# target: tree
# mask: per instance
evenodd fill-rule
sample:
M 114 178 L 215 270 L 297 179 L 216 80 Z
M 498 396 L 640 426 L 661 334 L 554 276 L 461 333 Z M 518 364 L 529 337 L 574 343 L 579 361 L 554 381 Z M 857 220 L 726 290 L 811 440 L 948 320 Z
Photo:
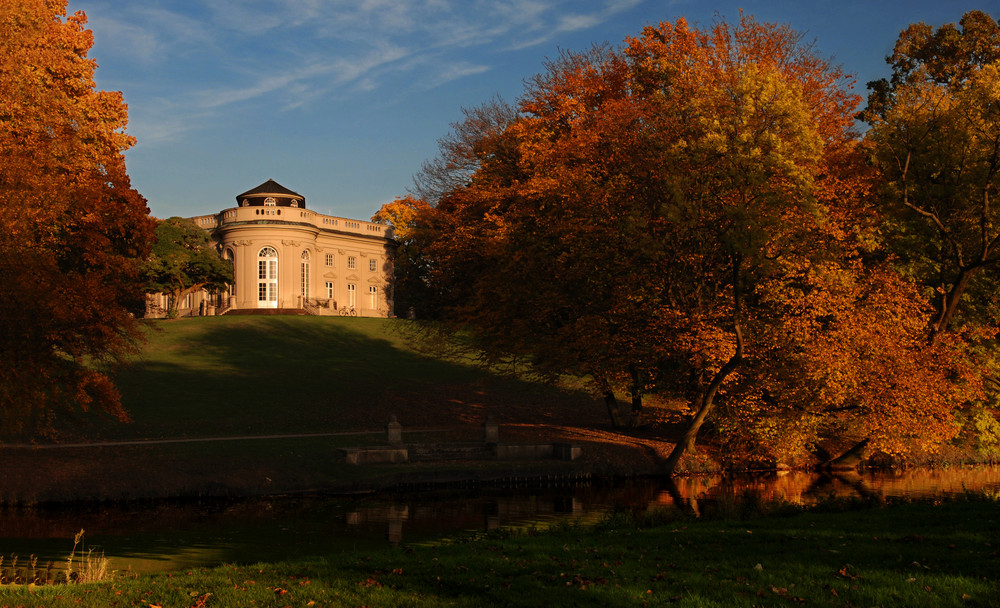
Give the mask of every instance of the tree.
M 440 199 L 435 217 L 437 237 L 430 249 L 433 283 L 439 287 L 452 327 L 470 329 L 491 362 L 527 360 L 537 372 L 587 374 L 605 397 L 613 423 L 625 424 L 642 410 L 642 394 L 651 391 L 685 398 L 692 408 L 688 429 L 666 465 L 671 469 L 695 441 L 720 392 L 738 379 L 747 359 L 748 340 L 761 350 L 761 288 L 776 271 L 778 260 L 806 260 L 823 254 L 839 228 L 820 188 L 852 140 L 851 123 L 857 101 L 841 72 L 808 52 L 789 28 L 760 24 L 745 16 L 736 27 L 721 23 L 704 33 L 681 21 L 649 27 L 619 50 L 598 46 L 585 53 L 565 53 L 530 82 L 518 118 L 501 134 L 490 135 L 492 155 L 480 155 L 473 175 Z M 630 394 L 630 408 L 620 408 L 615 392 Z
M 233 271 L 231 262 L 221 258 L 217 247 L 207 232 L 190 219 L 174 217 L 159 222 L 155 230 L 155 242 L 145 269 L 149 280 L 147 287 L 150 291 L 170 294 L 168 316 L 175 318 L 180 301 L 188 294 L 207 288 L 221 288 L 233 282 Z
M 438 141 L 439 153 L 435 158 L 425 163 L 415 178 L 415 193 L 419 199 L 435 205 L 443 197 L 457 189 L 466 186 L 484 159 L 503 154 L 503 143 L 508 140 L 502 136 L 519 115 L 518 109 L 496 96 L 489 102 L 477 107 L 463 109 L 463 120 L 452 124 L 452 131 Z
M 933 335 L 945 332 L 966 313 L 963 321 L 997 323 L 1000 313 L 994 304 L 996 272 L 1000 259 L 1000 214 L 995 203 L 1000 193 L 1000 25 L 981 10 L 964 14 L 958 25 L 948 24 L 935 30 L 923 23 L 912 25 L 902 32 L 888 61 L 894 70 L 890 79 L 870 83 L 868 106 L 862 115 L 871 126 L 867 137 L 873 145 L 873 159 L 887 181 L 882 197 L 886 216 L 885 231 L 907 271 L 925 285 L 936 304 L 928 324 Z
M 94 90 L 95 63 L 86 57 L 93 40 L 82 12 L 66 17 L 64 0 L 9 0 L 0 7 L 0 146 L 0 298 L 0 411 L 4 436 L 15 436 L 50 429 L 56 412 L 97 406 L 123 420 L 126 416 L 113 383 L 97 364 L 112 363 L 133 350 L 141 333 L 128 309 L 142 298 L 139 264 L 147 254 L 153 227 L 143 198 L 130 186 L 122 152 L 134 143 L 123 131 L 128 117 L 121 94 Z
M 397 244 L 393 254 L 393 299 L 397 309 L 415 317 L 426 318 L 434 313 L 430 308 L 430 298 L 428 291 L 426 258 L 421 254 L 421 240 L 418 233 L 422 228 L 425 215 L 431 212 L 431 205 L 411 194 L 383 205 L 370 221 L 388 225 L 392 227 L 394 238 Z

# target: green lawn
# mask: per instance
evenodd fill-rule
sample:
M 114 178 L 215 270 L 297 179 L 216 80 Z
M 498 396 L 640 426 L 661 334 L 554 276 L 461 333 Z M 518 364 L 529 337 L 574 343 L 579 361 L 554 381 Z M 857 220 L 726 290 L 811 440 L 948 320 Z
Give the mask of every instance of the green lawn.
M 404 330 L 407 322 L 398 320 L 286 316 L 222 316 L 150 323 L 145 351 L 116 376 L 124 403 L 134 420 L 130 425 L 102 424 L 87 430 L 87 436 L 113 439 L 198 437 L 367 430 L 382 428 L 392 413 L 405 425 L 423 427 L 477 425 L 491 412 L 506 421 L 569 419 L 602 422 L 603 408 L 589 394 L 494 377 L 470 365 L 420 353 Z
M 0 604 L 15 606 L 127 606 L 176 607 L 199 606 L 623 606 L 738 607 L 767 606 L 910 607 L 994 607 L 1000 594 L 1000 507 L 995 498 L 973 497 L 940 503 L 903 503 L 841 511 L 816 510 L 746 518 L 669 519 L 616 517 L 595 527 L 567 527 L 519 534 L 495 533 L 472 540 L 432 545 L 336 554 L 316 559 L 247 566 L 223 565 L 217 568 L 128 577 L 90 585 L 0 589 Z
M 92 411 L 60 418 L 59 444 L 106 442 L 253 437 L 327 433 L 335 436 L 46 449 L 15 447 L 4 450 L 5 471 L 0 489 L 0 503 L 218 495 L 239 496 L 333 488 L 349 489 L 366 480 L 394 481 L 408 475 L 439 477 L 475 475 L 500 468 L 519 471 L 534 466 L 557 472 L 569 462 L 507 463 L 489 462 L 354 466 L 345 463 L 337 448 L 386 443 L 384 428 L 391 414 L 399 417 L 405 443 L 481 440 L 484 418 L 491 413 L 501 424 L 501 441 L 530 437 L 555 442 L 561 424 L 595 428 L 606 424 L 603 404 L 578 387 L 555 387 L 493 375 L 466 361 L 429 353 L 406 329 L 408 321 L 399 320 L 290 316 L 225 316 L 150 322 L 143 351 L 115 375 L 132 422 L 124 424 Z M 590 457 L 603 463 L 609 460 L 588 447 Z

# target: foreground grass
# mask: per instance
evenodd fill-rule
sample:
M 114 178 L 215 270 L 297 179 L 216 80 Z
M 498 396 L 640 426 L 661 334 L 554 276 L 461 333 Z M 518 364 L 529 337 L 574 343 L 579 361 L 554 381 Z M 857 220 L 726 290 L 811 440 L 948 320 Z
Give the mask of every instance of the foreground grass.
M 518 534 L 500 533 L 448 543 L 249 566 L 228 565 L 210 569 L 116 579 L 110 582 L 76 586 L 0 589 L 0 605 L 9 606 L 359 606 L 792 606 L 994 606 L 1000 594 L 1000 513 L 997 500 L 973 499 L 937 503 L 901 503 L 882 507 L 832 512 L 814 510 L 781 516 L 710 520 L 614 518 L 595 528 L 567 528 Z

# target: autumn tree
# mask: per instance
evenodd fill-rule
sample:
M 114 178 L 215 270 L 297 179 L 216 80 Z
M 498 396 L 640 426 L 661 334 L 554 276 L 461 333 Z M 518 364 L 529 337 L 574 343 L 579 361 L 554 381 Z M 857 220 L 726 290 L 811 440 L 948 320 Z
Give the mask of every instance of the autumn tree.
M 507 129 L 519 116 L 518 108 L 495 96 L 488 102 L 476 107 L 462 109 L 463 119 L 452 124 L 452 130 L 438 141 L 439 153 L 432 159 L 424 163 L 414 180 L 416 198 L 435 205 L 444 197 L 455 191 L 468 185 L 483 161 L 504 153 L 503 146 L 509 139 L 503 136 Z
M 219 289 L 233 282 L 232 262 L 221 258 L 216 244 L 207 232 L 190 219 L 174 217 L 158 222 L 154 234 L 155 242 L 144 269 L 148 278 L 147 289 L 154 292 L 162 292 L 169 295 L 168 317 L 176 316 L 179 304 L 186 295 L 205 289 Z
M 1000 25 L 986 13 L 971 10 L 957 24 L 948 24 L 935 29 L 924 23 L 913 24 L 901 33 L 887 62 L 892 66 L 892 77 L 871 83 L 868 106 L 862 115 L 871 127 L 868 134 L 876 164 L 887 182 L 881 198 L 887 219 L 884 230 L 907 272 L 924 284 L 934 303 L 934 312 L 928 323 L 934 335 L 949 330 L 964 314 L 965 321 L 995 323 L 1000 319 L 1000 312 L 995 305 L 996 272 L 1000 261 L 1000 212 L 996 204 L 1000 190 Z
M 392 227 L 392 235 L 396 245 L 392 253 L 393 279 L 392 283 L 394 306 L 402 315 L 425 318 L 432 314 L 428 290 L 426 258 L 422 254 L 419 233 L 423 228 L 425 214 L 431 212 L 431 206 L 426 202 L 411 195 L 408 195 L 385 204 L 372 216 L 371 221 Z
M 489 136 L 490 154 L 478 154 L 475 172 L 441 198 L 436 210 L 438 236 L 432 248 L 432 274 L 456 327 L 470 328 L 493 361 L 523 359 L 542 372 L 587 374 L 605 397 L 613 423 L 625 424 L 642 409 L 642 395 L 650 391 L 684 397 L 692 406 L 688 430 L 667 464 L 670 468 L 693 445 L 721 390 L 740 377 L 750 342 L 766 317 L 758 313 L 760 288 L 775 271 L 777 259 L 805 260 L 823 253 L 814 234 L 829 234 L 832 212 L 816 190 L 835 165 L 829 160 L 849 146 L 856 99 L 840 72 L 809 52 L 790 29 L 743 18 L 736 27 L 721 22 L 707 32 L 691 28 L 683 20 L 649 27 L 619 50 L 598 46 L 585 53 L 565 53 L 529 82 L 519 117 L 502 133 Z M 619 391 L 631 396 L 629 407 L 619 408 Z
M 0 426 L 8 437 L 47 429 L 58 410 L 86 410 L 95 405 L 120 418 L 125 418 L 116 389 L 96 363 L 113 361 L 132 350 L 140 334 L 128 308 L 142 299 L 139 263 L 148 253 L 152 227 L 144 200 L 130 185 L 122 154 L 134 141 L 123 132 L 127 115 L 121 94 L 94 90 L 94 62 L 86 57 L 93 40 L 82 12 L 66 17 L 64 0 L 7 0 L 0 5 L 0 209 Z

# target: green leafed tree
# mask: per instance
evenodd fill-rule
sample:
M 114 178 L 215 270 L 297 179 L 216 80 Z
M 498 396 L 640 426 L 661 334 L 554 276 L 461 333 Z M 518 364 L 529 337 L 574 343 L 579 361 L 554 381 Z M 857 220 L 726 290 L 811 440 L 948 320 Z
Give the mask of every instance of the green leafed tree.
M 1000 24 L 983 11 L 966 12 L 958 24 L 948 24 L 935 29 L 924 23 L 913 24 L 900 34 L 892 55 L 886 59 L 892 67 L 892 77 L 871 83 L 868 105 L 862 116 L 871 126 L 867 136 L 872 146 L 874 161 L 886 180 L 881 200 L 887 220 L 883 228 L 892 248 L 912 276 L 924 284 L 935 309 L 929 325 L 934 335 L 951 329 L 956 322 L 989 323 L 1000 321 L 1000 311 L 995 304 L 997 271 L 1000 266 L 1000 150 Z
M 217 289 L 233 282 L 233 271 L 231 262 L 221 258 L 218 248 L 208 233 L 191 220 L 177 217 L 172 217 L 159 222 L 155 230 L 155 242 L 152 248 L 152 253 L 146 264 L 146 270 L 149 282 L 147 286 L 148 291 L 167 293 L 169 298 L 168 316 L 176 316 L 179 303 L 186 295 L 205 289 Z

